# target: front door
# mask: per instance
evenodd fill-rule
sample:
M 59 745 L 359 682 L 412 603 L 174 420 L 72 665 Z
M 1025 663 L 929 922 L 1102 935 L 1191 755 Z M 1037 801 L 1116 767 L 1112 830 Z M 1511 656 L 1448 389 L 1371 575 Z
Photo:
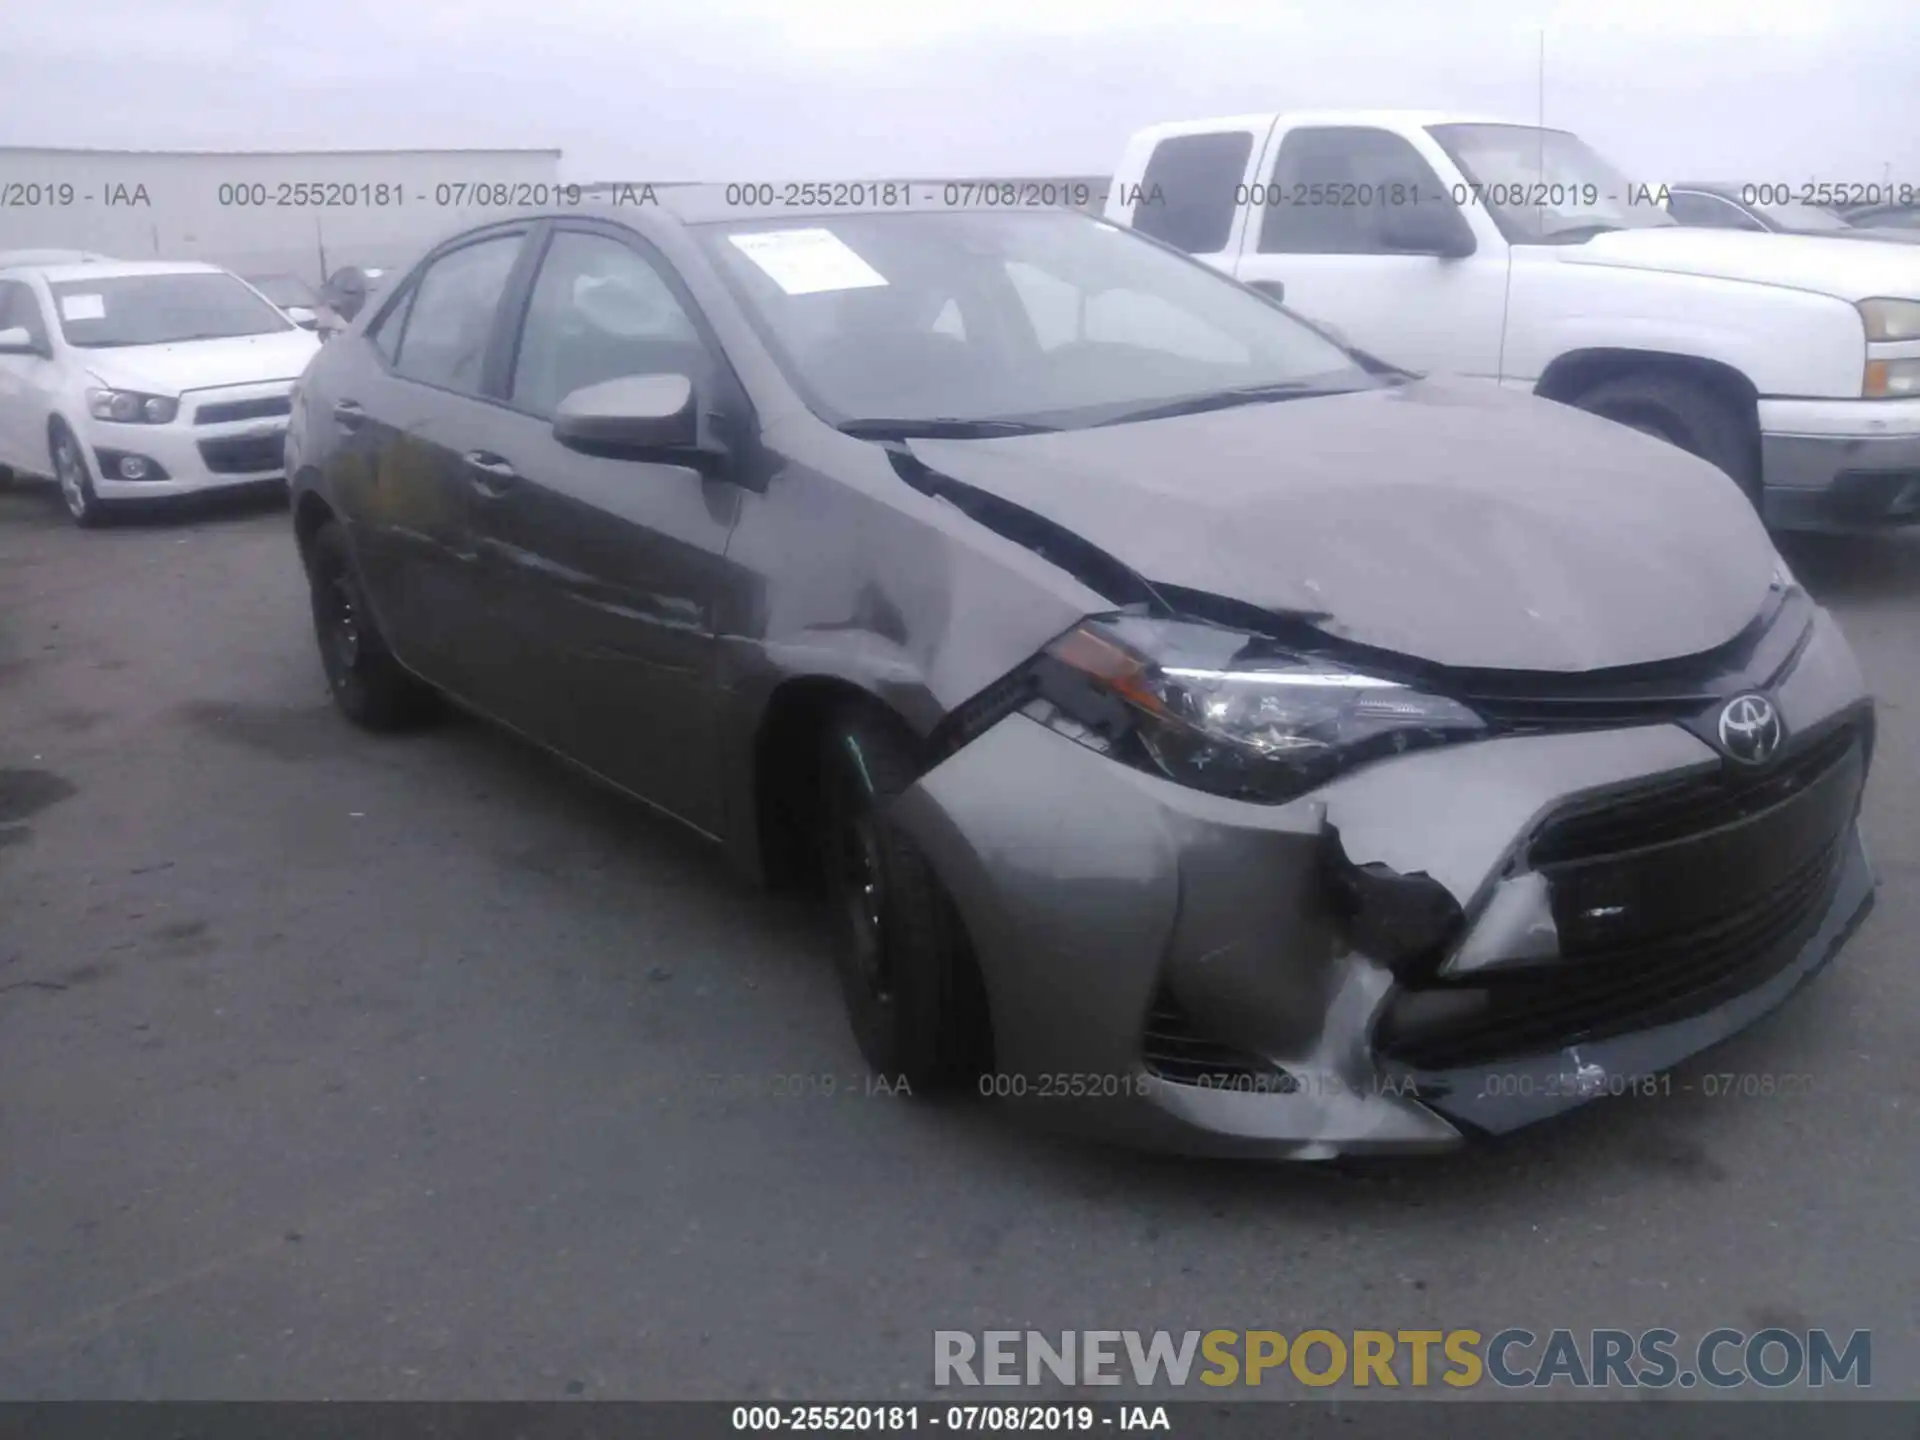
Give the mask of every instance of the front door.
M 1279 281 L 1285 305 L 1309 319 L 1328 323 L 1354 345 L 1409 370 L 1499 379 L 1506 304 L 1507 250 L 1484 241 L 1476 254 L 1455 259 L 1396 252 L 1382 237 L 1382 223 L 1392 207 L 1402 205 L 1454 206 L 1433 168 L 1405 137 L 1379 128 L 1353 126 L 1295 126 L 1276 137 L 1266 176 L 1252 190 L 1258 204 L 1249 218 L 1238 274 L 1246 282 Z
M 473 525 L 495 629 L 538 660 L 506 720 L 650 802 L 710 834 L 719 828 L 715 725 L 716 609 L 731 580 L 725 549 L 743 497 L 737 486 L 686 466 L 586 455 L 553 438 L 550 419 L 563 397 L 584 386 L 634 374 L 687 374 L 704 411 L 744 405 L 665 263 L 628 232 L 568 224 L 554 229 L 532 284 L 502 407 L 474 437 L 477 474 Z

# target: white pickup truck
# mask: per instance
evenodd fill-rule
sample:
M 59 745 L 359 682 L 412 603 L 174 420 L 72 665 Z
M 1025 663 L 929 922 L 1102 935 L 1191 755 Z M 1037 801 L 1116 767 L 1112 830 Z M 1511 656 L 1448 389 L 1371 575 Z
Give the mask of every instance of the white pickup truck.
M 1588 409 L 1669 440 L 1715 463 L 1743 485 L 1774 529 L 1860 529 L 1920 521 L 1920 246 L 1682 227 L 1665 214 L 1658 186 L 1631 181 L 1569 132 L 1419 111 L 1349 111 L 1252 115 L 1158 125 L 1132 137 L 1112 183 L 1105 214 L 1262 288 L 1361 348 L 1409 370 L 1486 378 Z

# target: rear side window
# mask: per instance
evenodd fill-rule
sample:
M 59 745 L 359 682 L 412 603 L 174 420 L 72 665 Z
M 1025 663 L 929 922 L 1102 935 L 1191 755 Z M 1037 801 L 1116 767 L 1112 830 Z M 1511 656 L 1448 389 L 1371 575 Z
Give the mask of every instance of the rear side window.
M 496 316 L 523 239 L 516 234 L 489 238 L 452 251 L 431 263 L 415 286 L 394 366 L 397 373 L 410 379 L 464 393 L 480 393 L 487 349 Z
M 1263 253 L 1383 254 L 1398 253 L 1381 238 L 1381 225 L 1391 206 L 1411 204 L 1453 204 L 1433 170 L 1406 139 L 1383 129 L 1359 127 L 1319 127 L 1294 130 L 1284 138 L 1270 184 L 1260 188 L 1263 216 L 1258 248 Z
M 1249 132 L 1240 131 L 1173 136 L 1161 141 L 1148 160 L 1131 222 L 1135 230 L 1195 255 L 1215 254 L 1226 249 L 1236 208 L 1239 187 L 1244 183 L 1254 137 Z

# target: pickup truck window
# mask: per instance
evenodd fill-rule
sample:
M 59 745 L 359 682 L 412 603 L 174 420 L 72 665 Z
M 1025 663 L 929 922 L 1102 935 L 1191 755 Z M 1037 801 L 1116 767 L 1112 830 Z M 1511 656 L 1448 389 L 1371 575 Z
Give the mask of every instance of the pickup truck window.
M 1226 248 L 1254 141 L 1249 131 L 1175 135 L 1160 142 L 1150 156 L 1141 181 L 1131 223 L 1135 230 L 1195 255 L 1217 254 Z
M 1632 182 L 1572 133 L 1528 126 L 1495 124 L 1452 124 L 1429 127 L 1429 132 L 1462 172 L 1465 193 L 1454 196 L 1459 203 L 1484 207 L 1510 244 L 1580 243 L 1604 231 L 1672 226 L 1677 223 L 1658 203 L 1659 186 Z
M 1391 205 L 1452 204 L 1437 175 L 1405 138 L 1371 127 L 1313 127 L 1291 130 L 1281 145 L 1270 182 L 1256 188 L 1255 201 L 1263 215 L 1257 248 L 1263 253 L 1360 254 L 1396 253 L 1381 236 L 1381 227 Z

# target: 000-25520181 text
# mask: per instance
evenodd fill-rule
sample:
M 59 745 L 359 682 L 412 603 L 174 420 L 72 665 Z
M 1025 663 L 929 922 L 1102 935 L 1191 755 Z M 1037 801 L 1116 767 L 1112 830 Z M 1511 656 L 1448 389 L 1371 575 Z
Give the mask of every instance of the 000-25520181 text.
M 898 1434 L 929 1430 L 993 1433 L 1009 1432 L 1034 1433 L 1092 1431 L 1103 1423 L 1091 1405 L 955 1405 L 924 1408 L 913 1404 L 867 1405 L 771 1404 L 735 1406 L 731 1413 L 731 1428 L 744 1432 L 787 1432 L 791 1433 L 879 1431 Z

